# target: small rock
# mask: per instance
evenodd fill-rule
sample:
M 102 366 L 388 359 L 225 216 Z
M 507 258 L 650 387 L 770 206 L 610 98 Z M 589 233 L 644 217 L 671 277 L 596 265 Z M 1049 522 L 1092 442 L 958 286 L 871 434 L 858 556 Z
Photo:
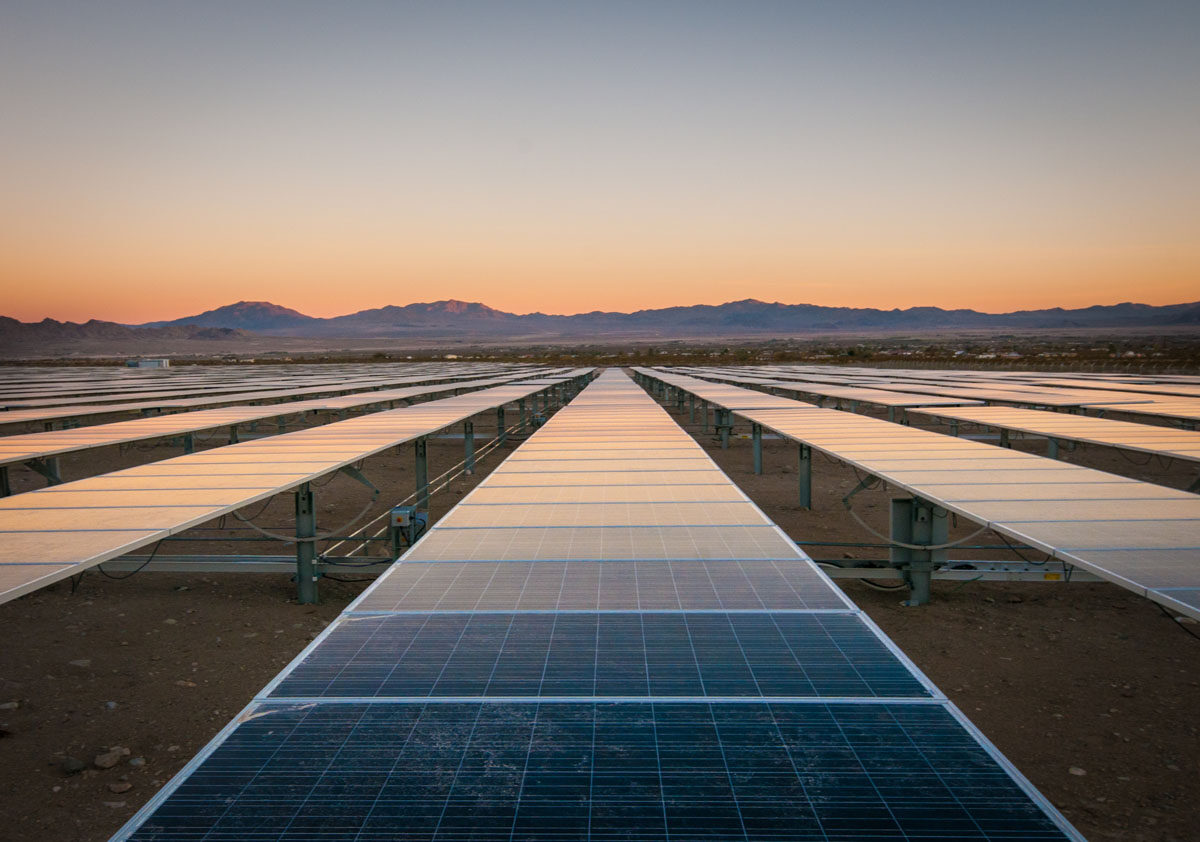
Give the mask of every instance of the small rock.
M 102 803 L 106 806 L 112 808 L 124 808 L 128 802 L 125 801 L 107 801 Z
M 60 767 L 63 772 L 68 775 L 72 775 L 80 773 L 86 768 L 86 764 L 82 761 L 74 757 L 68 756 L 61 762 Z
M 61 791 L 63 787 L 55 785 L 57 786 L 52 787 L 52 792 L 56 793 Z
M 175 682 L 176 686 L 185 687 L 195 687 L 198 685 L 196 683 L 189 680 L 179 680 Z
M 111 711 L 117 709 L 118 703 L 114 701 L 108 701 L 104 703 L 104 708 Z
M 100 769 L 106 769 L 114 767 L 120 762 L 123 757 L 129 756 L 131 752 L 128 748 L 118 746 L 114 746 L 104 753 L 96 756 L 93 761 L 93 765 Z
M 1166 769 L 1173 772 L 1180 771 L 1180 767 L 1175 764 L 1166 764 Z
M 91 659 L 79 659 L 70 661 L 69 665 L 82 668 L 87 668 L 91 666 Z
M 169 745 L 165 751 L 172 753 L 180 750 L 180 746 L 176 745 Z
M 17 710 L 20 706 L 20 702 L 16 700 L 0 703 L 0 710 Z
M 116 782 L 108 784 L 108 790 L 115 794 L 120 794 L 129 791 L 133 785 L 128 782 Z
M 1071 775 L 1076 776 L 1084 776 L 1088 773 L 1084 769 L 1080 767 L 1072 766 L 1068 770 Z
M 1007 602 L 1010 604 L 1016 604 L 1023 603 L 1023 597 L 1014 594 L 1007 597 Z
M 137 757 L 133 757 L 128 761 L 128 765 L 135 767 L 141 767 L 145 765 L 146 761 L 144 757 L 139 756 Z
M 168 618 L 162 622 L 165 622 L 163 623 L 169 625 L 173 625 L 177 623 L 177 621 L 173 618 Z

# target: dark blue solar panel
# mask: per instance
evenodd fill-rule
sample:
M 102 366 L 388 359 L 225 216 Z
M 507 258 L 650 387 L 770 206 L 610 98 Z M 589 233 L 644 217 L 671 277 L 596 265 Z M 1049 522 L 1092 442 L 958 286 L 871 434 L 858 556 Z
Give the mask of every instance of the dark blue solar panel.
M 364 840 L 732 840 L 1045 840 L 1066 838 L 942 705 L 932 704 L 588 703 L 582 704 L 353 704 L 266 706 L 237 728 L 135 833 L 136 840 Z
M 272 691 L 272 697 L 617 696 L 659 697 L 670 696 L 879 697 L 928 696 L 928 691 L 870 628 L 855 614 L 681 612 L 673 613 L 431 613 L 359 617 L 343 621 Z

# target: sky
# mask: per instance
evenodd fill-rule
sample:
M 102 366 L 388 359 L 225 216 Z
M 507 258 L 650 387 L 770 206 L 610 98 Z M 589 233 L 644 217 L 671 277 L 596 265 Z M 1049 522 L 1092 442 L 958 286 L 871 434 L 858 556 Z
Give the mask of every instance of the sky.
M 621 310 L 750 299 L 856 307 L 964 306 L 991 312 L 1136 301 L 1162 305 L 1200 299 L 1200 2 L 805 0 L 538 2 L 418 2 L 6 0 L 0 9 L 0 314 L 22 319 L 143 321 L 181 317 L 240 300 L 269 300 L 319 317 L 385 305 L 456 298 L 515 312 Z

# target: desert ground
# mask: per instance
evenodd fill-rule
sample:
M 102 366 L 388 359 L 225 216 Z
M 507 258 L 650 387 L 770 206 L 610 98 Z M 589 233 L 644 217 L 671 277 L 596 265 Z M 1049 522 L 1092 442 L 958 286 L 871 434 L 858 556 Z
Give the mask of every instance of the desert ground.
M 297 605 L 294 585 L 286 574 L 177 574 L 146 571 L 118 580 L 93 570 L 76 583 L 62 582 L 0 607 L 0 840 L 106 840 L 365 587 L 370 575 L 350 570 L 322 581 L 320 605 Z M 1089 839 L 1141 842 L 1196 839 L 1200 821 L 1200 625 L 1179 622 L 1143 598 L 1109 584 L 935 581 L 933 603 L 917 608 L 903 607 L 901 591 L 883 591 L 840 578 L 846 591 Z M 814 508 L 803 511 L 795 501 L 795 445 L 774 438 L 764 442 L 764 475 L 752 474 L 749 440 L 737 436 L 725 451 L 683 415 L 675 415 L 751 498 L 797 542 L 870 542 L 874 540 L 844 512 L 840 499 L 858 482 L 851 469 L 817 456 L 814 467 Z M 1186 468 L 1100 448 L 1084 448 L 1065 454 L 1066 460 L 1180 488 L 1194 478 Z M 152 447 L 112 448 L 63 459 L 69 479 L 178 454 L 168 441 Z M 364 468 L 389 504 L 412 493 L 414 471 L 411 445 L 368 460 Z M 365 489 L 342 476 L 316 492 L 321 528 L 337 526 L 362 508 Z M 287 554 L 282 543 L 229 544 L 229 531 L 197 531 L 212 541 L 164 544 L 159 554 L 239 552 Z M 432 500 L 433 519 L 445 512 L 520 442 L 512 441 Z M 877 529 L 886 529 L 888 490 L 876 487 L 855 496 L 855 509 Z M 885 557 L 885 549 L 804 544 L 812 557 L 837 561 Z M 430 443 L 430 473 L 435 476 L 461 459 L 462 440 L 440 439 Z M 291 517 L 291 494 L 284 494 L 256 517 L 264 525 L 287 528 Z M 14 473 L 14 492 L 41 484 L 24 471 Z M 1041 443 L 1014 438 L 1014 445 L 1041 453 Z M 964 522 L 951 537 L 973 532 Z M 977 543 L 1000 543 L 985 533 Z

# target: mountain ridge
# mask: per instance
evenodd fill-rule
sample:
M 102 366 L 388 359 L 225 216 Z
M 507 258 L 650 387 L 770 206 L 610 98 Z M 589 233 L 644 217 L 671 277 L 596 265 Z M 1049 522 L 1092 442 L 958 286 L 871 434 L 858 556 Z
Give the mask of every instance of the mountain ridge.
M 135 327 L 197 326 L 238 328 L 273 335 L 329 336 L 366 334 L 384 336 L 424 335 L 442 329 L 468 329 L 488 335 L 563 333 L 637 333 L 705 329 L 720 329 L 737 333 L 799 333 L 816 331 L 954 328 L 1066 328 L 1151 326 L 1200 324 L 1200 302 L 1158 306 L 1128 302 L 1071 309 L 1061 307 L 994 314 L 963 308 L 950 310 L 922 305 L 903 309 L 856 308 L 770 302 L 749 298 L 716 305 L 701 304 L 639 310 L 628 313 L 600 310 L 570 315 L 554 315 L 538 312 L 518 314 L 498 310 L 480 302 L 466 302 L 455 299 L 371 308 L 328 318 L 313 317 L 269 302 L 240 302 L 197 315 Z
M 332 318 L 315 317 L 269 302 L 242 301 L 179 319 L 132 325 L 96 320 L 78 323 L 49 319 L 28 323 L 0 315 L 0 349 L 25 355 L 30 349 L 46 348 L 57 352 L 108 343 L 133 348 L 187 344 L 194 348 L 266 347 L 262 343 L 302 341 L 313 342 L 446 343 L 523 343 L 643 340 L 758 339 L 844 333 L 918 333 L 950 330 L 1109 329 L 1127 328 L 1200 329 L 1200 302 L 1158 306 L 1129 302 L 1072 309 L 1054 308 L 994 314 L 967 309 L 950 310 L 921 306 L 902 309 L 832 307 L 742 299 L 718 305 L 694 305 L 640 310 L 629 313 L 598 311 L 569 315 L 507 313 L 481 303 L 451 299 L 365 309 Z

